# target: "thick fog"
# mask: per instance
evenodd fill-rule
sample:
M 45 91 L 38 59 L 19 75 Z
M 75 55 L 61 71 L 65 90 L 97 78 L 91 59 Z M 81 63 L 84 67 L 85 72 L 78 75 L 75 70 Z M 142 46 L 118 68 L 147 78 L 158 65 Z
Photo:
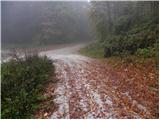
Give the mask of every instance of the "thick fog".
M 43 2 L 45 1 L 39 2 L 25 2 L 23 1 L 19 2 L 3 1 L 2 4 L 2 47 L 12 44 L 15 45 L 15 44 L 22 45 L 31 45 L 57 44 L 75 42 L 81 42 L 88 41 L 92 39 L 91 33 L 91 29 L 90 24 L 88 12 L 89 6 L 88 2 Z

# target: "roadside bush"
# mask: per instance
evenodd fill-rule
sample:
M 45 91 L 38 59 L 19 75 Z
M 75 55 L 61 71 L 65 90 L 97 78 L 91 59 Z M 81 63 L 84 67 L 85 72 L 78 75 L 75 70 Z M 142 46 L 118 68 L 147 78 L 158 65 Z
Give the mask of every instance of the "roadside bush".
M 156 42 L 154 45 L 147 48 L 141 48 L 137 49 L 136 54 L 137 56 L 147 58 L 152 58 L 150 57 L 158 58 L 158 45 Z
M 91 44 L 86 47 L 80 49 L 80 53 L 84 55 L 89 56 L 95 58 L 102 58 L 104 55 L 104 48 L 102 44 L 97 43 L 93 43 Z
M 151 55 L 149 49 L 145 48 L 141 49 L 142 48 L 139 48 L 136 53 L 137 56 L 142 57 L 146 57 L 144 58 L 151 57 Z
M 50 80 L 50 77 L 54 71 L 54 66 L 52 65 L 52 61 L 50 60 L 46 57 L 40 57 L 37 55 L 33 55 L 31 56 L 26 56 L 25 59 L 12 60 L 6 63 L 2 63 L 1 68 L 1 118 L 6 119 L 12 118 L 13 119 L 18 118 L 16 119 L 23 118 L 30 118 L 34 117 L 32 116 L 34 111 L 38 106 L 38 102 L 39 98 L 41 95 L 41 91 L 43 90 L 43 86 Z

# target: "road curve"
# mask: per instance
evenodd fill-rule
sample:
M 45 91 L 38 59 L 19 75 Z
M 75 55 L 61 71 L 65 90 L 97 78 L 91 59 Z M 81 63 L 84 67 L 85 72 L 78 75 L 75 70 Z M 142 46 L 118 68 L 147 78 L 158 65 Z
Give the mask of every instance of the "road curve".
M 54 96 L 53 100 L 59 107 L 48 118 L 54 119 L 65 118 L 71 119 L 76 118 L 80 119 L 83 118 L 87 119 L 96 118 L 106 118 L 104 119 L 113 118 L 155 118 L 151 113 L 152 111 L 148 108 L 140 103 L 135 99 L 130 94 L 129 90 L 125 91 L 120 91 L 117 89 L 116 82 L 118 82 L 119 76 L 112 69 L 104 67 L 104 65 L 97 60 L 82 56 L 77 53 L 78 49 L 84 45 L 78 45 L 76 46 L 63 48 L 55 50 L 42 52 L 39 54 L 47 56 L 53 60 L 56 68 L 56 76 L 59 81 L 54 92 Z M 125 104 L 127 101 L 131 105 Z

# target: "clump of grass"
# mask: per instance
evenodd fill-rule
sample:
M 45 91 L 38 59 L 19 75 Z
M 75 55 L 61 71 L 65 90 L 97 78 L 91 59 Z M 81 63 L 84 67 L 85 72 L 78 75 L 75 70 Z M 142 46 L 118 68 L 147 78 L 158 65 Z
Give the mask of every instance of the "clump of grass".
M 8 118 L 13 119 L 18 118 L 16 119 L 25 118 L 32 118 L 33 116 L 34 111 L 38 108 L 38 102 L 41 97 L 41 92 L 43 89 L 46 83 L 49 82 L 54 72 L 54 67 L 51 60 L 46 57 L 40 57 L 37 55 L 32 55 L 30 56 L 26 56 L 25 59 L 12 60 L 6 63 L 2 63 L 1 68 L 1 118 L 10 119 Z
M 101 45 L 97 43 L 92 43 L 94 44 L 91 44 L 83 48 L 81 48 L 79 52 L 83 55 L 95 58 L 103 58 L 104 56 L 104 49 Z

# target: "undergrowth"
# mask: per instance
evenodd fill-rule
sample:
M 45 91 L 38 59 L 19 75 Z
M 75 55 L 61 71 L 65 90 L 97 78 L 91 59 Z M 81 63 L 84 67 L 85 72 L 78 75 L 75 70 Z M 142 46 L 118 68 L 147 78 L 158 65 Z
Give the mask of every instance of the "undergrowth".
M 38 108 L 38 101 L 39 101 L 45 98 L 42 95 L 42 91 L 44 88 L 45 84 L 49 82 L 54 72 L 54 67 L 51 60 L 46 57 L 40 57 L 37 55 L 34 55 L 30 56 L 26 56 L 25 59 L 12 60 L 6 63 L 2 63 L 1 68 L 1 118 L 10 119 L 16 119 L 33 118 L 34 111 Z

